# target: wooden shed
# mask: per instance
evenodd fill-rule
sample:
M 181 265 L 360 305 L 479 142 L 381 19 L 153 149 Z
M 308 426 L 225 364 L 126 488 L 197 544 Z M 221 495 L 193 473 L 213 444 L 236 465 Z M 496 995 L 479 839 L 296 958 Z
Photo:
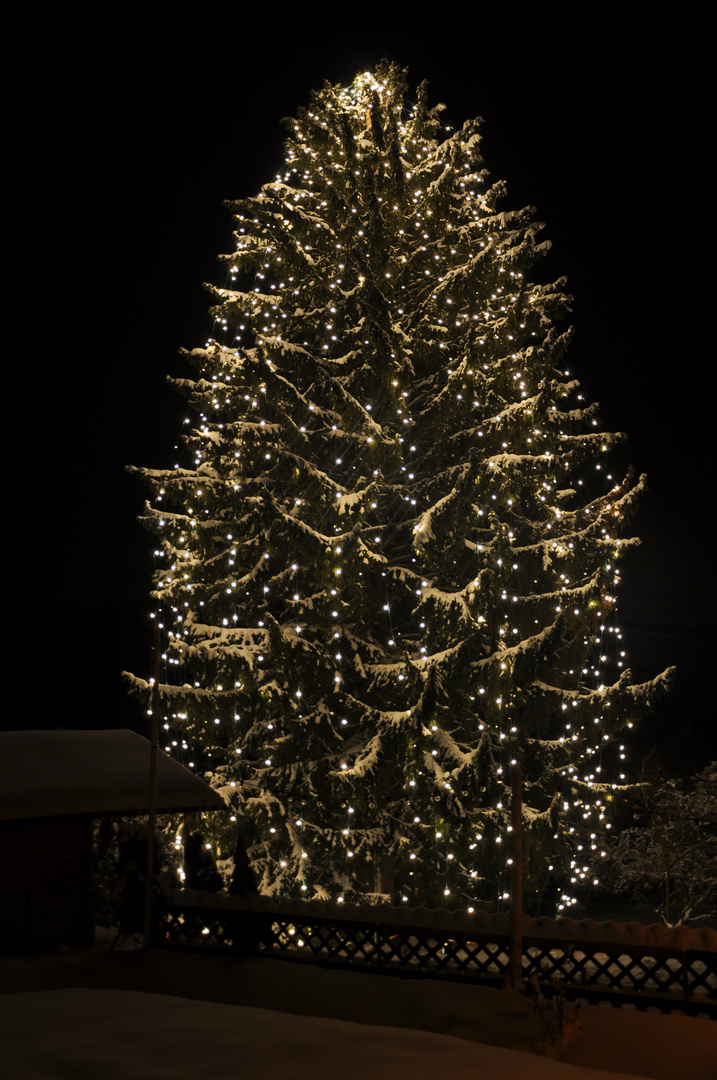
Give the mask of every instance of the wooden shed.
M 129 730 L 95 731 L 32 731 L 0 732 L 0 955 L 16 955 L 50 950 L 62 946 L 87 946 L 93 942 L 92 877 L 92 824 L 96 818 L 147 814 L 149 799 L 150 741 Z M 157 811 L 161 813 L 224 808 L 223 799 L 196 775 L 160 750 L 157 762 Z

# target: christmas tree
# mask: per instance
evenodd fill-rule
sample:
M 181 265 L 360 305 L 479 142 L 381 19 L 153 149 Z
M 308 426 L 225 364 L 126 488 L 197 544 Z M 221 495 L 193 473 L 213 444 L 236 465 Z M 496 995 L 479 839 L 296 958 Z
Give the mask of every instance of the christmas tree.
M 160 700 L 167 737 L 224 793 L 232 809 L 226 833 L 216 837 L 219 856 L 230 853 L 234 828 L 243 835 L 262 892 L 470 908 L 508 903 L 511 765 L 522 764 L 525 902 L 561 886 L 564 906 L 609 826 L 609 805 L 622 788 L 620 733 L 647 709 L 666 675 L 632 686 L 614 610 L 619 558 L 635 541 L 622 535 L 644 481 L 610 479 L 604 457 L 621 437 L 601 432 L 564 360 L 570 333 L 555 326 L 570 310 L 563 282 L 532 285 L 527 274 L 549 248 L 531 209 L 502 211 L 503 183 L 490 183 L 480 155 L 480 120 L 453 131 L 441 125 L 442 105 L 429 109 L 425 85 L 408 105 L 403 70 L 385 62 L 347 87 L 325 86 L 289 126 L 285 167 L 257 196 L 230 203 L 236 222 L 236 249 L 226 257 L 227 288 L 214 288 L 214 339 L 186 354 L 199 375 L 174 381 L 196 414 L 185 440 L 188 459 L 171 470 L 137 469 L 154 493 L 142 519 L 161 545 L 153 594 L 166 639 Z M 149 693 L 147 682 L 131 677 L 139 694 Z

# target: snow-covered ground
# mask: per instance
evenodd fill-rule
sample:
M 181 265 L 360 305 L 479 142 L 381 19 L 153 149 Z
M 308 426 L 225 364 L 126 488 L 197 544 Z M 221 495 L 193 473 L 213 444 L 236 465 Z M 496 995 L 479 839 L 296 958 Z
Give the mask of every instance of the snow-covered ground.
M 326 1075 L 344 1080 L 421 1079 L 443 1075 L 455 1080 L 613 1080 L 630 1075 L 658 1080 L 714 1080 L 717 1075 L 717 1024 L 707 1019 L 588 1006 L 579 1010 L 578 1027 L 557 1051 L 560 1061 L 540 1055 L 548 1042 L 545 1028 L 527 998 L 515 993 L 436 980 L 414 980 L 330 970 L 275 960 L 154 952 L 80 952 L 60 956 L 0 961 L 0 1076 L 5 1080 L 126 1080 L 225 1080 L 312 1080 Z

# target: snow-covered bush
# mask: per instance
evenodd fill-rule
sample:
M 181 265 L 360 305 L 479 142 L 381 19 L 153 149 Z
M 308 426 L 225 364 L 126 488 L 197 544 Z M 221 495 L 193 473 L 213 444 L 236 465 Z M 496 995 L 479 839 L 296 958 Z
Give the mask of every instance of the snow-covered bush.
M 635 806 L 636 825 L 623 830 L 607 848 L 605 857 L 599 860 L 600 880 L 609 888 L 638 902 L 650 904 L 669 926 L 677 926 L 692 918 L 714 914 L 717 909 L 717 761 L 689 781 L 671 780 L 645 785 L 640 803 Z

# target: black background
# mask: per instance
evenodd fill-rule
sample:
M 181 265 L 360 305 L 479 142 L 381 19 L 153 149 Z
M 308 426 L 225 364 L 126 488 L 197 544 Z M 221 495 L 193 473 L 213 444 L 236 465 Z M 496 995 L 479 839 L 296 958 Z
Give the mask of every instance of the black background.
M 149 588 L 153 542 L 134 521 L 146 494 L 124 465 L 170 466 L 186 411 L 164 379 L 184 372 L 177 350 L 203 344 L 212 329 L 202 282 L 225 283 L 216 255 L 232 250 L 232 222 L 222 199 L 254 194 L 283 162 L 281 118 L 293 114 L 325 80 L 346 83 L 385 56 L 409 67 L 409 86 L 428 78 L 430 101 L 447 103 L 446 122 L 458 126 L 471 115 L 485 117 L 483 152 L 489 172 L 509 184 L 505 209 L 534 204 L 553 244 L 548 267 L 553 278 L 565 274 L 574 303 L 575 338 L 569 361 L 589 400 L 600 400 L 602 426 L 631 436 L 614 465 L 616 473 L 630 462 L 649 475 L 650 490 L 634 528 L 644 545 L 624 560 L 619 610 L 635 678 L 647 679 L 671 664 L 679 666 L 675 692 L 643 725 L 630 754 L 633 769 L 653 745 L 670 772 L 694 772 L 717 755 L 711 686 L 714 566 L 711 475 L 712 315 L 707 284 L 710 155 L 700 43 L 707 29 L 674 14 L 650 21 L 603 6 L 474 8 L 467 17 L 446 3 L 422 19 L 413 9 L 383 7 L 198 8 L 195 15 L 102 13 L 102 26 L 92 16 L 58 15 L 17 40 L 19 71 L 11 96 L 6 140 L 15 195 L 6 202 L 9 230 L 19 241 L 8 257 L 6 387 L 6 461 L 10 477 L 5 508 L 8 644 L 3 727 L 145 727 L 146 720 L 125 693 L 119 672 L 150 675 Z

